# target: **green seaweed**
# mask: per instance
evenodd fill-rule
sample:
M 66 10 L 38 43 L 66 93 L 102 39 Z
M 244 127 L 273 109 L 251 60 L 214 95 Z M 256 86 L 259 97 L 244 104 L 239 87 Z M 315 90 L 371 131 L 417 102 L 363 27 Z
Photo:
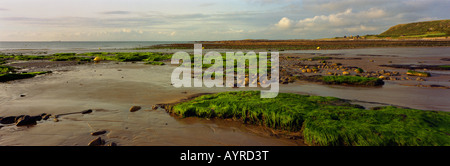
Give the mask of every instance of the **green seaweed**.
M 384 82 L 381 80 L 382 79 L 369 77 L 370 78 L 365 77 L 355 76 L 322 76 L 322 82 L 326 84 L 335 84 L 342 85 L 340 84 L 356 85 L 373 86 L 377 86 L 384 85 Z
M 44 71 L 42 72 L 38 72 L 22 73 L 8 73 L 0 74 L 0 82 L 5 82 L 14 80 L 30 78 L 35 77 L 37 75 L 45 74 L 50 73 L 52 72 L 48 71 Z
M 157 65 L 165 65 L 165 63 L 164 62 L 154 61 L 150 61 L 152 62 L 147 62 L 144 64 Z
M 299 131 L 307 144 L 311 145 L 334 146 L 450 146 L 450 112 L 445 112 L 398 108 L 390 106 L 386 107 L 380 107 L 376 110 L 366 110 L 360 106 L 351 104 L 347 101 L 337 98 L 281 93 L 275 98 L 260 98 L 260 91 L 234 91 L 200 96 L 191 100 L 165 107 L 170 113 L 184 117 L 197 116 L 195 117 L 234 119 L 246 123 L 266 126 L 271 128 L 292 131 Z
M 410 70 L 408 70 L 407 75 L 414 76 L 425 77 L 429 77 L 432 75 L 429 73 L 425 72 L 421 72 Z

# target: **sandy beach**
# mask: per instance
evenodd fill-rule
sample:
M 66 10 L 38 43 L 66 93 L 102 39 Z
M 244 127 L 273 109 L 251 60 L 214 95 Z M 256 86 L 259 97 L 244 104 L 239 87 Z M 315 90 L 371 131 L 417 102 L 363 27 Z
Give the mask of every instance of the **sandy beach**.
M 43 113 L 61 116 L 47 120 L 38 121 L 37 125 L 29 126 L 17 126 L 13 124 L 2 124 L 0 128 L 0 145 L 74 145 L 85 146 L 98 136 L 91 136 L 92 132 L 107 131 L 100 136 L 107 144 L 139 146 L 154 145 L 206 145 L 289 146 L 305 145 L 300 137 L 292 137 L 295 133 L 284 134 L 279 131 L 260 126 L 243 124 L 237 121 L 217 119 L 187 118 L 180 118 L 169 115 L 163 108 L 151 109 L 157 104 L 174 102 L 198 93 L 214 93 L 228 91 L 252 90 L 252 88 L 174 88 L 170 83 L 170 75 L 176 67 L 172 65 L 154 66 L 141 63 L 103 61 L 99 63 L 87 62 L 80 63 L 69 61 L 58 62 L 43 60 L 34 60 L 30 61 L 11 61 L 6 64 L 21 69 L 18 71 L 52 71 L 52 73 L 38 76 L 33 78 L 11 81 L 0 84 L 0 116 L 39 115 Z M 450 111 L 449 97 L 450 73 L 446 70 L 420 70 L 430 72 L 432 76 L 419 80 L 415 77 L 406 75 L 407 69 L 379 66 L 397 64 L 424 65 L 448 65 L 448 47 L 437 48 L 405 48 L 332 50 L 280 51 L 281 70 L 287 70 L 289 75 L 326 75 L 330 72 L 342 74 L 343 70 L 323 69 L 316 73 L 303 73 L 304 66 L 320 65 L 319 60 L 307 60 L 316 57 L 330 57 L 325 60 L 330 64 L 339 63 L 345 68 L 357 67 L 369 72 L 399 72 L 393 79 L 386 79 L 383 87 L 358 87 L 320 84 L 299 79 L 287 84 L 281 84 L 280 92 L 339 97 L 368 108 L 390 105 L 427 110 Z M 41 54 L 42 50 L 5 50 L 4 53 Z M 122 50 L 120 51 L 147 52 L 174 51 L 173 50 Z M 442 53 L 428 56 L 419 55 L 431 50 Z M 99 50 L 64 50 L 64 52 L 94 52 Z M 141 106 L 140 110 L 133 112 L 128 111 L 133 106 Z M 92 113 L 85 114 L 73 113 L 90 109 Z M 47 54 L 62 52 L 57 50 L 49 50 Z M 117 50 L 101 50 L 105 52 L 117 52 Z M 353 75 L 358 74 L 348 70 Z

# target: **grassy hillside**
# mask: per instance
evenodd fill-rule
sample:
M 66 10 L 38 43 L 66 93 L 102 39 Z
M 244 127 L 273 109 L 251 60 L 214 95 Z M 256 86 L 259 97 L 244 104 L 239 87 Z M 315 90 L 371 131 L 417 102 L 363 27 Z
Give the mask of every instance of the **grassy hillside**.
M 379 37 L 420 37 L 418 38 L 425 37 L 441 37 L 450 36 L 450 20 L 437 20 L 435 21 L 418 22 L 414 23 L 402 24 L 396 25 L 390 28 L 386 31 L 377 36 Z

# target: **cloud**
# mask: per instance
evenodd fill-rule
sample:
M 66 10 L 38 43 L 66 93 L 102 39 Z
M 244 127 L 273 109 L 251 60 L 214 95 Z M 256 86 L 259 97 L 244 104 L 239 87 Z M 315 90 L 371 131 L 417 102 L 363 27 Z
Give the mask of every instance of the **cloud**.
M 74 3 L 62 3 L 57 7 L 45 5 L 41 8 L 29 7 L 19 3 L 15 5 L 2 5 L 0 9 L 0 33 L 0 39 L 5 40 L 22 40 L 29 39 L 28 35 L 36 37 L 36 39 L 65 40 L 124 40 L 217 40 L 254 38 L 259 39 L 307 39 L 351 35 L 379 34 L 390 27 L 398 24 L 425 20 L 448 19 L 448 8 L 450 1 L 446 0 L 400 0 L 394 1 L 384 0 L 262 0 L 228 1 L 203 1 L 196 1 L 195 6 L 191 3 L 185 2 L 181 3 L 167 2 L 141 1 L 134 3 L 115 1 L 100 5 L 92 5 L 86 6 L 86 2 L 73 1 Z M 5 38 L 11 33 L 17 36 Z M 80 8 L 76 5 L 85 6 L 85 8 Z
M 112 15 L 123 15 L 130 14 L 130 12 L 128 11 L 122 11 L 119 10 L 115 11 L 109 11 L 101 12 L 101 14 Z
M 289 18 L 285 17 L 284 17 L 276 24 L 275 25 L 275 26 L 283 29 L 286 29 L 291 27 L 292 22 Z
M 198 5 L 201 7 L 208 7 L 216 5 L 215 3 L 202 3 Z
M 368 34 L 377 34 L 385 28 L 386 24 L 380 24 L 381 21 L 390 21 L 392 15 L 391 13 L 379 8 L 373 7 L 366 10 L 358 11 L 354 11 L 351 7 L 343 10 L 325 15 L 319 15 L 303 18 L 298 20 L 294 20 L 286 17 L 281 18 L 275 25 L 278 29 L 283 30 L 283 32 L 286 36 L 290 36 L 294 35 L 299 36 L 308 36 L 308 38 L 316 38 L 340 36 L 352 34 L 356 35 L 357 34 L 363 35 Z

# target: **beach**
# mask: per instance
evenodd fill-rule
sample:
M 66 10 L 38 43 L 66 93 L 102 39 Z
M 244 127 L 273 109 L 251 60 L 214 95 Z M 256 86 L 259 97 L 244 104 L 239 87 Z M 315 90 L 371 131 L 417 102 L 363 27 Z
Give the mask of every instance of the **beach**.
M 31 78 L 5 82 L 0 84 L 0 116 L 38 115 L 45 113 L 59 116 L 49 120 L 42 120 L 31 126 L 18 126 L 11 124 L 2 124 L 0 130 L 0 145 L 57 145 L 70 146 L 74 145 L 85 146 L 93 139 L 100 137 L 105 141 L 105 145 L 113 143 L 120 146 L 173 145 L 220 145 L 271 146 L 300 146 L 305 145 L 298 133 L 284 133 L 278 130 L 226 119 L 188 117 L 182 118 L 168 114 L 163 108 L 152 109 L 159 104 L 175 102 L 200 93 L 213 93 L 231 91 L 260 90 L 262 88 L 176 88 L 171 85 L 170 76 L 176 66 L 165 60 L 166 65 L 147 65 L 141 62 L 125 62 L 103 61 L 98 63 L 88 62 L 33 60 L 28 61 L 12 60 L 4 64 L 15 67 L 24 72 L 51 71 L 52 73 L 41 75 Z M 395 106 L 407 108 L 438 111 L 450 111 L 450 92 L 450 70 L 420 69 L 414 70 L 431 73 L 431 77 L 408 76 L 406 73 L 411 69 L 394 67 L 391 65 L 430 66 L 438 66 L 449 65 L 450 47 L 423 47 L 401 48 L 372 48 L 325 50 L 280 50 L 280 68 L 281 72 L 280 79 L 284 77 L 337 74 L 342 75 L 345 70 L 351 75 L 357 75 L 354 69 L 361 68 L 367 73 L 373 72 L 386 77 L 383 86 L 370 87 L 366 86 L 330 85 L 317 82 L 313 82 L 297 77 L 291 81 L 280 82 L 280 92 L 336 97 L 348 100 L 352 103 L 361 105 L 368 109 L 379 106 Z M 97 52 L 159 52 L 172 53 L 182 50 L 176 49 L 118 49 L 69 49 L 63 50 L 14 49 L 10 50 L 2 50 L 2 54 L 45 55 L 68 52 L 80 53 Z M 315 67 L 321 70 L 314 72 L 305 72 L 301 70 Z M 224 49 L 204 49 L 203 53 L 210 51 L 224 52 Z M 93 136 L 91 132 L 106 131 L 103 135 Z M 139 106 L 142 108 L 134 112 L 129 111 L 132 106 Z M 77 112 L 91 109 L 92 113 L 82 114 Z M 340 68 L 331 68 L 332 64 L 339 64 Z M 383 73 L 399 73 L 387 76 Z M 323 60 L 331 67 L 325 67 Z M 323 57 L 315 61 L 314 57 Z M 246 52 L 252 50 L 238 50 Z

